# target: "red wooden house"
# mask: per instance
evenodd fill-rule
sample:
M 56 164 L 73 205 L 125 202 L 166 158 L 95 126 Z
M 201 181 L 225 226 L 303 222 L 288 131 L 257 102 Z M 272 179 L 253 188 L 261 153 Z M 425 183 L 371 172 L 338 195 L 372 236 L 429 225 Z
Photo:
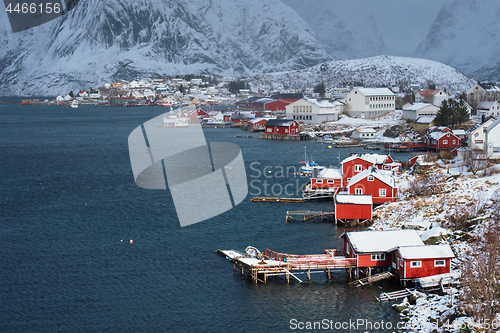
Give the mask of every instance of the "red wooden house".
M 372 166 L 351 178 L 348 184 L 348 193 L 351 195 L 371 195 L 373 199 L 373 204 L 381 204 L 387 202 L 395 202 L 397 199 L 397 189 L 394 177 L 391 171 L 387 171 L 378 169 L 374 166 Z
M 419 245 L 415 246 L 400 246 L 392 251 L 392 257 L 395 257 L 395 270 L 402 279 L 410 279 L 430 276 L 447 273 L 450 273 L 451 269 L 451 260 L 455 257 L 451 248 L 449 245 Z
M 339 236 L 343 241 L 343 249 L 344 253 L 347 258 L 357 258 L 357 267 L 395 267 L 396 263 L 396 259 L 392 256 L 391 251 L 401 246 L 419 246 L 424 245 L 416 230 L 410 229 L 403 230 L 375 231 L 344 232 Z
M 373 166 L 379 169 L 395 171 L 398 171 L 401 164 L 394 161 L 390 155 L 370 154 L 354 154 L 345 159 L 341 162 L 342 166 L 343 186 L 347 186 L 350 179 L 359 173 Z
M 197 109 L 190 113 L 189 118 L 190 122 L 194 122 L 198 119 L 209 118 L 209 117 L 208 113 L 201 109 Z
M 372 213 L 373 203 L 371 195 L 359 195 L 337 194 L 334 198 L 334 203 L 335 219 L 347 220 L 351 219 L 366 220 L 372 220 Z
M 265 134 L 270 135 L 299 135 L 299 124 L 295 120 L 277 119 L 272 119 L 267 121 L 265 125 Z
M 451 150 L 457 148 L 461 146 L 461 139 L 452 132 L 449 128 L 445 127 L 441 127 L 437 128 L 429 128 L 428 133 L 424 138 L 424 142 L 426 147 L 431 149 L 440 150 Z
M 249 128 L 251 131 L 255 131 L 264 130 L 265 126 L 265 125 L 270 118 L 263 118 L 259 117 L 254 119 L 249 122 Z
M 336 194 L 338 190 L 342 185 L 342 175 L 339 169 L 331 168 L 332 167 L 327 168 L 321 167 L 314 167 L 311 176 L 311 184 L 310 188 L 314 190 L 315 189 L 332 189 Z

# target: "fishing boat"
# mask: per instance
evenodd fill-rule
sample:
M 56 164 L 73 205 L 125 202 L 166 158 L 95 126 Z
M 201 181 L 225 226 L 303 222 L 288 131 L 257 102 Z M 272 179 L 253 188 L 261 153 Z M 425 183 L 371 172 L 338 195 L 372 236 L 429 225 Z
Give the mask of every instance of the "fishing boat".
M 328 135 L 321 137 L 317 139 L 317 142 L 320 143 L 332 143 L 333 140 L 331 135 Z
M 71 108 L 78 108 L 79 104 L 77 100 L 73 100 L 71 104 L 70 105 Z
M 165 107 L 172 107 L 174 105 L 174 101 L 173 100 L 168 98 L 164 98 L 162 101 L 162 106 Z
M 305 174 L 311 174 L 314 166 L 319 166 L 319 164 L 311 160 L 307 157 L 306 146 L 305 148 L 305 159 L 304 161 L 300 161 L 300 163 L 304 163 L 304 164 L 300 169 L 300 173 Z

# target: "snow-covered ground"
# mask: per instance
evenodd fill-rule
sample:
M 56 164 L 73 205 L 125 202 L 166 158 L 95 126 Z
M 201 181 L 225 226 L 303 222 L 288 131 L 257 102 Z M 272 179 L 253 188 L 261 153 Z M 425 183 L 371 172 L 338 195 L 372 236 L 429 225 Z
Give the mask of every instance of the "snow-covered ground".
M 499 206 L 500 198 L 500 165 L 490 167 L 489 175 L 483 175 L 483 170 L 475 175 L 469 172 L 465 172 L 463 167 L 452 168 L 440 167 L 437 162 L 431 167 L 429 174 L 433 175 L 432 182 L 439 182 L 443 185 L 436 194 L 425 196 L 412 196 L 412 186 L 417 178 L 407 172 L 398 177 L 400 196 L 398 202 L 379 206 L 374 213 L 375 223 L 369 228 L 377 230 L 388 230 L 406 228 L 418 229 L 423 239 L 433 238 L 439 242 L 450 243 L 457 258 L 453 260 L 452 266 L 454 272 L 461 272 L 458 268 L 471 248 L 471 244 L 465 240 L 475 236 L 481 236 L 489 224 L 494 222 L 492 218 Z M 474 331 L 474 327 L 478 331 L 481 326 L 470 317 L 466 316 L 458 306 L 463 290 L 459 283 L 447 288 L 445 295 L 424 294 L 420 293 L 416 302 L 401 313 L 402 319 L 408 320 L 408 327 L 412 327 L 414 332 L 426 333 L 431 332 L 450 332 L 454 333 Z M 469 214 L 469 223 L 473 226 L 468 230 L 460 231 L 448 229 L 454 227 L 450 222 L 453 217 L 458 218 L 466 212 Z M 500 327 L 495 327 L 491 327 L 483 332 L 499 332 Z M 483 329 L 487 328 L 488 323 L 483 323 Z M 500 316 L 496 324 L 500 324 Z

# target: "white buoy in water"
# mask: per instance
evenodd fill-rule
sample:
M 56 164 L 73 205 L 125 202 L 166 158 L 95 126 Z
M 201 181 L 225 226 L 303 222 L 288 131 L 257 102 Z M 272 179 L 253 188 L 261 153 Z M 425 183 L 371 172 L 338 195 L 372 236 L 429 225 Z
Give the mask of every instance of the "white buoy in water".
M 130 240 L 130 244 L 133 244 L 133 240 L 131 238 Z

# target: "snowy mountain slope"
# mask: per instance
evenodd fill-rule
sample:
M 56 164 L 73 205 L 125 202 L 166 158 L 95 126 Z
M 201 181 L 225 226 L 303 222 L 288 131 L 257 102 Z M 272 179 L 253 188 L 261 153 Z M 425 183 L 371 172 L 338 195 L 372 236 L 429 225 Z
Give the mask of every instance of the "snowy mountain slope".
M 386 56 L 378 56 L 362 59 L 327 62 L 307 69 L 295 71 L 265 74 L 249 79 L 250 84 L 254 90 L 279 90 L 283 91 L 291 89 L 302 90 L 313 87 L 317 84 L 323 82 L 328 90 L 332 88 L 350 85 L 370 87 L 387 86 L 395 84 L 419 84 L 423 87 L 427 87 L 431 83 L 442 89 L 446 89 L 449 92 L 462 92 L 471 87 L 475 82 L 453 68 L 438 62 L 422 59 Z
M 306 23 L 290 8 L 276 0 L 233 1 L 229 0 L 125 0 L 119 1 L 89 0 L 79 2 L 74 9 L 62 17 L 41 26 L 16 34 L 8 31 L 0 41 L 0 45 L 5 46 L 0 52 L 0 95 L 58 94 L 121 79 L 131 79 L 138 75 L 196 73 L 210 73 L 234 76 L 254 75 L 259 73 L 279 70 L 300 69 L 331 59 L 319 45 Z
M 500 80 L 500 2 L 496 0 L 457 0 L 452 3 L 443 6 L 440 11 L 426 38 L 421 42 L 415 52 L 415 56 L 442 62 L 478 79 Z
M 370 5 L 361 5 L 359 1 L 348 2 L 344 1 L 320 0 L 311 1 L 293 0 L 283 0 L 283 2 L 292 8 L 304 19 L 314 32 L 318 40 L 327 53 L 335 59 L 350 59 L 367 57 L 377 55 L 386 54 L 385 46 L 381 35 L 379 32 L 375 18 Z

